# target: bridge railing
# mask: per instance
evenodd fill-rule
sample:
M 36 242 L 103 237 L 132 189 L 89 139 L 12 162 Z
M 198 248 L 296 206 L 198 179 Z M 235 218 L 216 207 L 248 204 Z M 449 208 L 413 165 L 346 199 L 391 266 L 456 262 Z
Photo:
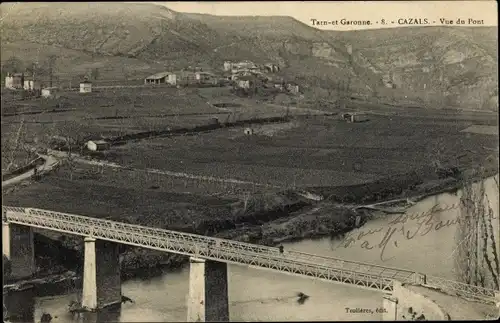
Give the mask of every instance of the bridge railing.
M 385 290 L 392 290 L 392 280 L 404 282 L 415 282 L 419 275 L 408 270 L 387 267 L 323 256 L 314 255 L 292 250 L 280 253 L 278 248 L 274 247 L 262 246 L 241 242 L 174 231 L 154 228 L 58 212 L 29 208 L 2 206 L 3 220 L 21 224 L 84 236 L 91 236 L 100 239 L 171 252 L 214 260 L 252 265 L 311 276 Z M 495 290 L 480 287 L 432 276 L 427 276 L 427 285 L 455 292 L 460 295 L 490 300 L 495 297 Z
M 96 235 L 98 234 L 105 235 L 111 232 L 123 236 L 132 233 L 140 234 L 152 237 L 161 237 L 185 243 L 197 244 L 201 245 L 205 243 L 224 245 L 228 244 L 233 248 L 245 251 L 250 251 L 262 254 L 274 254 L 278 253 L 278 248 L 264 246 L 222 239 L 200 235 L 162 229 L 148 227 L 102 219 L 88 217 L 84 216 L 38 209 L 32 208 L 16 208 L 12 211 L 23 213 L 31 217 L 36 216 L 41 216 L 45 220 L 59 221 L 63 221 L 71 223 L 77 223 L 83 226 L 73 233 L 83 235 Z M 17 221 L 27 221 L 22 215 L 16 218 Z
M 407 283 L 415 281 L 414 280 L 415 271 L 388 267 L 372 264 L 368 264 L 360 262 L 324 256 L 310 254 L 297 251 L 290 251 L 290 254 L 298 255 L 303 259 L 307 259 L 309 262 L 331 266 L 359 272 L 364 272 L 377 275 Z
M 492 289 L 482 287 L 468 284 L 446 279 L 439 277 L 426 275 L 426 285 L 439 289 L 445 292 L 450 292 L 463 297 L 483 300 L 490 301 L 494 301 L 496 295 L 499 291 Z
M 23 210 L 9 208 L 5 218 L 10 222 L 75 234 L 139 246 L 221 261 L 252 265 L 330 280 L 348 283 L 370 288 L 380 289 L 388 291 L 392 289 L 392 279 L 370 272 L 360 272 L 346 266 L 336 268 L 328 264 L 317 264 L 302 256 L 302 253 L 279 253 L 278 248 L 254 245 L 240 242 L 153 228 L 149 228 L 106 220 L 91 218 L 69 214 L 28 208 Z

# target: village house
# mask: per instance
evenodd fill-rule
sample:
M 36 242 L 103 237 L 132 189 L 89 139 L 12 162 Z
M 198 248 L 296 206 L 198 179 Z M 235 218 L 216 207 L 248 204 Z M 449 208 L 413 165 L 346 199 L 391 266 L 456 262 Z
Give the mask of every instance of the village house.
M 86 80 L 80 82 L 80 93 L 91 93 L 92 91 L 92 83 L 90 81 Z
M 255 75 L 245 75 L 247 76 L 242 76 L 238 78 L 236 82 L 237 86 L 237 87 L 245 89 L 255 88 L 262 85 L 263 81 L 263 79 L 262 78 Z
M 231 70 L 232 68 L 232 62 L 228 61 L 225 61 L 223 65 L 223 70 L 227 72 Z
M 8 73 L 5 79 L 5 87 L 11 89 L 23 89 L 24 87 L 24 81 L 25 77 L 24 73 Z
M 191 71 L 187 70 L 181 70 L 181 71 L 177 73 L 177 82 L 178 84 L 187 85 L 197 84 L 198 83 L 197 76 L 196 72 Z
M 279 66 L 275 65 L 277 64 L 268 63 L 266 64 L 264 64 L 264 68 L 267 72 L 274 73 L 279 71 Z
M 196 72 L 195 75 L 196 80 L 201 84 L 209 84 L 216 85 L 218 81 L 217 77 L 212 73 L 206 72 Z
M 258 71 L 260 70 L 258 66 L 254 63 L 250 61 L 246 60 L 241 62 L 235 63 L 230 63 L 230 69 L 233 74 L 244 70 L 251 71 Z M 226 64 L 224 67 L 225 70 L 226 66 Z
M 257 68 L 257 65 L 251 61 L 247 60 L 246 60 L 233 64 L 233 68 L 238 68 L 243 69 L 241 68 L 253 69 Z
M 244 76 L 246 77 L 242 77 L 237 80 L 237 85 L 239 88 L 248 89 L 252 86 L 253 86 L 253 78 L 252 78 L 249 76 Z
M 40 90 L 41 88 L 41 82 L 31 79 L 26 80 L 25 78 L 24 83 L 24 90 L 31 91 Z
M 275 83 L 274 84 L 274 88 L 279 89 L 281 91 L 285 90 L 284 89 L 284 86 L 282 82 L 277 82 Z
M 145 79 L 144 83 L 147 84 L 165 84 L 176 85 L 177 83 L 177 76 L 175 73 L 169 72 L 162 72 L 150 76 L 146 78 Z
M 258 77 L 262 79 L 266 79 L 267 78 L 264 74 L 259 71 L 252 70 L 246 69 L 242 69 L 232 74 L 231 79 L 231 80 L 235 81 L 244 76 L 253 76 Z
M 299 86 L 297 84 L 293 83 L 287 83 L 286 85 L 286 89 L 290 92 L 294 94 L 298 94 L 299 92 Z

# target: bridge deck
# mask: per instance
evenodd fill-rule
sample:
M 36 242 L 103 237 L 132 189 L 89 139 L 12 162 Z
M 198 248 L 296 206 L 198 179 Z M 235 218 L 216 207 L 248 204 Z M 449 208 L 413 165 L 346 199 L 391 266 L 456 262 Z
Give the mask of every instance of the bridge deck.
M 91 236 L 95 238 L 130 245 L 228 263 L 241 264 L 271 269 L 287 273 L 301 275 L 334 282 L 350 284 L 360 287 L 385 291 L 391 291 L 393 279 L 405 283 L 413 283 L 416 278 L 416 273 L 406 270 L 310 254 L 291 250 L 280 253 L 278 248 L 174 231 L 148 227 L 89 217 L 32 208 L 13 207 L 3 206 L 3 221 L 34 227 L 83 236 Z M 441 280 L 446 285 L 466 291 L 469 296 L 475 295 L 485 298 L 494 297 L 495 291 L 465 284 L 454 282 L 447 284 L 445 280 Z

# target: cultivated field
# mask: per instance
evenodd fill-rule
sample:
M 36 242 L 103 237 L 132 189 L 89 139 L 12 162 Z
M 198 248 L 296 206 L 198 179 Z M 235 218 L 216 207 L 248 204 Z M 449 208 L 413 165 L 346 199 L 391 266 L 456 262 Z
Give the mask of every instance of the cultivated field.
M 67 163 L 51 174 L 26 186 L 3 189 L 3 203 L 7 205 L 30 206 L 151 226 L 272 244 L 282 238 L 300 237 L 343 232 L 354 225 L 353 212 L 333 205 L 329 199 L 321 204 L 324 211 L 308 214 L 303 207 L 312 204 L 293 192 L 298 189 L 330 196 L 340 192 L 357 197 L 351 203 L 361 203 L 366 196 L 385 196 L 376 192 L 394 188 L 394 192 L 410 190 L 416 179 L 432 188 L 444 183 L 437 179 L 436 168 L 457 166 L 460 170 L 481 167 L 498 170 L 498 135 L 463 132 L 469 127 L 497 126 L 497 115 L 468 111 L 456 112 L 395 107 L 352 101 L 342 111 L 334 105 L 298 104 L 299 110 L 287 109 L 281 106 L 235 97 L 223 88 L 212 89 L 133 88 L 101 91 L 83 97 L 77 93 L 65 93 L 60 99 L 4 102 L 2 112 L 2 167 L 16 138 L 35 146 L 43 142 L 43 138 L 63 130 L 80 134 L 112 136 L 179 127 L 191 127 L 211 123 L 214 116 L 223 122 L 275 116 L 292 115 L 290 122 L 251 125 L 253 135 L 245 135 L 243 130 L 248 124 L 183 135 L 175 135 L 132 141 L 114 146 L 99 157 L 108 163 L 115 163 L 121 167 L 101 166 L 78 163 Z M 125 254 L 125 272 L 176 260 L 167 255 L 135 250 Z M 340 114 L 349 111 L 368 111 L 370 120 L 362 123 L 348 123 L 340 120 Z M 308 114 L 299 108 L 322 109 L 335 114 L 330 116 Z M 19 163 L 28 159 L 26 150 L 18 149 L 14 151 Z M 349 188 L 345 186 L 374 182 L 380 179 L 386 179 L 377 185 Z M 45 111 L 41 113 L 8 116 L 6 110 L 10 113 Z
M 464 169 L 481 166 L 495 167 L 498 135 L 462 132 L 470 126 L 496 126 L 497 116 L 483 112 L 463 111 L 427 110 L 409 107 L 395 107 L 352 101 L 342 111 L 333 105 L 323 105 L 322 109 L 338 114 L 348 111 L 367 111 L 370 121 L 361 123 L 346 123 L 337 116 L 319 116 L 299 109 L 319 107 L 302 105 L 296 110 L 252 99 L 235 97 L 228 88 L 214 88 L 208 89 L 155 87 L 99 90 L 87 95 L 71 92 L 62 93 L 60 98 L 2 102 L 2 152 L 8 152 L 19 133 L 20 141 L 35 145 L 45 140 L 47 136 L 67 131 L 72 135 L 113 136 L 180 127 L 190 127 L 209 124 L 215 116 L 222 122 L 277 116 L 291 115 L 292 120 L 287 123 L 252 125 L 254 135 L 245 135 L 242 127 L 222 128 L 204 132 L 132 141 L 114 147 L 105 154 L 105 159 L 136 171 L 106 168 L 103 174 L 87 165 L 79 165 L 71 181 L 64 167 L 59 175 L 53 175 L 20 194 L 34 206 L 45 199 L 40 197 L 37 190 L 60 190 L 59 186 L 74 186 L 74 190 L 61 192 L 66 207 L 74 200 L 108 204 L 111 197 L 102 195 L 103 191 L 115 192 L 115 197 L 138 194 L 183 193 L 239 199 L 245 194 L 254 193 L 268 186 L 275 190 L 314 187 L 335 187 L 361 184 L 417 170 L 423 181 L 435 179 L 435 165 Z M 101 187 L 90 197 L 79 196 L 93 186 Z M 167 171 L 167 174 L 144 174 L 146 168 Z M 18 149 L 15 153 L 26 159 L 29 152 Z M 3 167 L 12 155 L 2 154 Z M 183 173 L 188 176 L 169 176 L 168 172 Z M 233 184 L 232 180 L 246 181 L 253 184 Z M 213 177 L 219 180 L 207 180 L 194 177 Z
M 476 121 L 466 121 L 420 117 L 409 117 L 372 115 L 369 122 L 352 124 L 343 122 L 333 117 L 319 117 L 297 120 L 280 131 L 277 124 L 274 131 L 256 128 L 254 136 L 245 136 L 242 128 L 222 129 L 200 135 L 160 138 L 129 144 L 114 148 L 115 153 L 114 162 L 136 168 L 159 168 L 208 176 L 226 177 L 286 187 L 354 185 L 390 175 L 431 168 L 435 160 L 444 165 L 465 168 L 480 165 L 497 143 L 498 136 L 470 134 L 460 132 Z

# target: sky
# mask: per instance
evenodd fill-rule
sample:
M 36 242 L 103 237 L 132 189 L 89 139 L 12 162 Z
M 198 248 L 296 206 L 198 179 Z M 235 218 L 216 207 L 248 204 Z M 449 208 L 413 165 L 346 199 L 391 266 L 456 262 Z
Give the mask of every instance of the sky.
M 430 25 L 443 25 L 440 19 L 452 20 L 455 27 L 457 19 L 464 19 L 465 25 L 470 26 L 468 18 L 478 21 L 482 20 L 484 26 L 497 26 L 497 1 L 489 1 L 361 1 L 327 2 L 311 1 L 303 2 L 271 1 L 249 2 L 205 2 L 187 1 L 183 2 L 167 1 L 154 3 L 164 5 L 174 11 L 196 13 L 203 13 L 215 15 L 270 16 L 290 16 L 306 24 L 320 29 L 343 30 L 401 27 L 398 23 L 398 19 L 407 19 L 405 26 L 409 26 L 409 19 L 427 18 Z M 369 20 L 373 25 L 367 26 L 341 25 L 341 18 L 348 20 Z M 336 22 L 325 25 L 313 25 L 312 20 Z M 383 18 L 387 24 L 380 24 Z

